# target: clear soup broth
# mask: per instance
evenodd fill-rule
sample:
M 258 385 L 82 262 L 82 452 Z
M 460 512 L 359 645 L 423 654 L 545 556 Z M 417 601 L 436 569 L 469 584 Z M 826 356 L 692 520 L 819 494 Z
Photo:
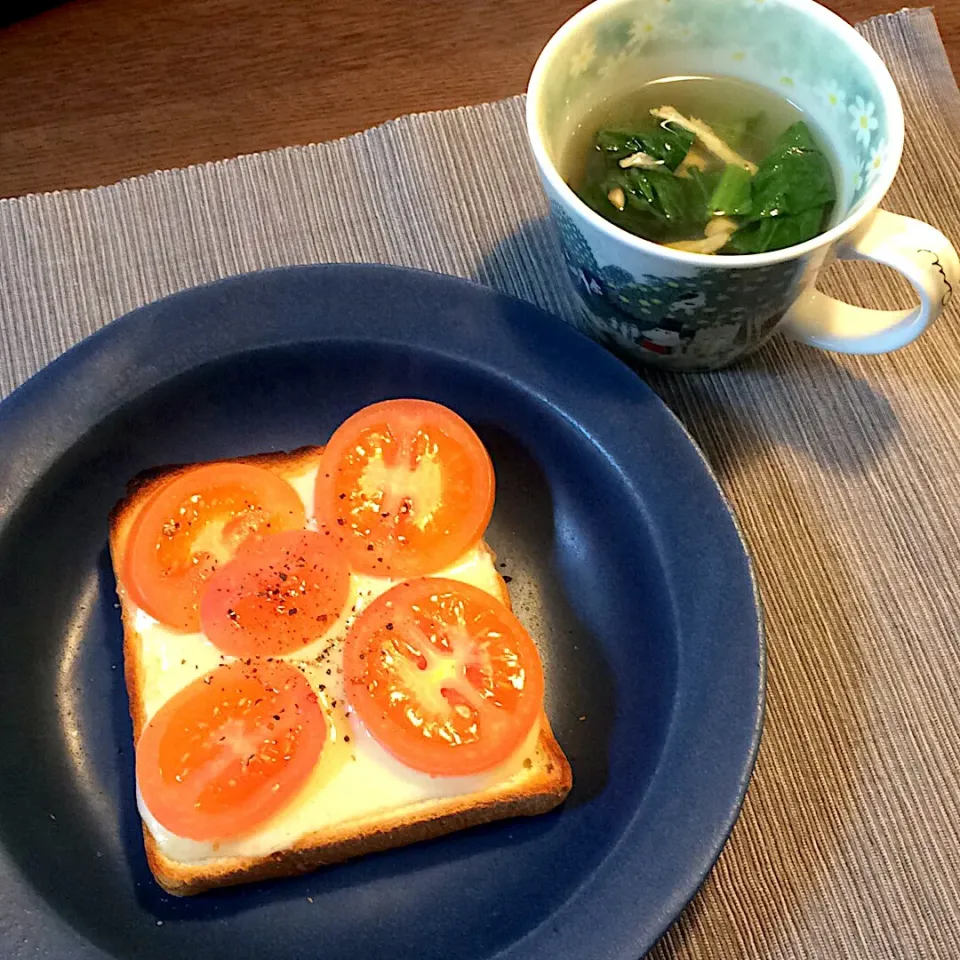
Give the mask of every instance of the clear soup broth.
M 561 158 L 560 169 L 578 196 L 605 219 L 640 237 L 681 250 L 709 254 L 748 254 L 780 249 L 806 241 L 829 227 L 837 196 L 835 171 L 828 148 L 811 120 L 790 101 L 762 87 L 727 77 L 675 76 L 651 81 L 627 94 L 608 97 L 583 118 Z

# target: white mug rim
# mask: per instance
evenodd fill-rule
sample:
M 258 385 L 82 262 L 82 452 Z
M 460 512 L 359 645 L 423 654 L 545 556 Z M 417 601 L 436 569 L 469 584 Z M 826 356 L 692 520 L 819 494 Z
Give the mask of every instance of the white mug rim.
M 869 188 L 857 208 L 828 230 L 800 244 L 765 253 L 716 256 L 675 250 L 631 234 L 602 217 L 581 200 L 560 175 L 549 155 L 541 133 L 541 96 L 546 70 L 564 41 L 592 22 L 600 20 L 618 7 L 633 4 L 637 0 L 594 0 L 570 18 L 556 31 L 538 56 L 528 83 L 525 108 L 527 132 L 533 154 L 542 174 L 559 197 L 591 225 L 614 241 L 635 249 L 639 253 L 657 256 L 676 263 L 731 269 L 760 267 L 801 258 L 823 247 L 831 245 L 850 232 L 878 208 L 899 169 L 904 139 L 904 120 L 901 100 L 891 75 L 875 50 L 850 24 L 814 0 L 777 0 L 777 5 L 793 8 L 814 17 L 830 30 L 840 35 L 858 57 L 868 66 L 882 96 L 888 119 L 888 144 L 885 168 Z

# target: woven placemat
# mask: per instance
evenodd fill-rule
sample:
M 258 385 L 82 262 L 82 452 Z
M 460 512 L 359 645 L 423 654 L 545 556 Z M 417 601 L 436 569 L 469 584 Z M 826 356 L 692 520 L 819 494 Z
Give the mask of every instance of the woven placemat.
M 651 955 L 659 959 L 957 957 L 960 925 L 960 393 L 960 334 L 953 308 L 918 343 L 890 356 L 862 358 L 830 355 L 778 340 L 735 371 L 685 376 L 650 375 L 649 380 L 703 446 L 739 516 L 757 566 L 769 635 L 768 711 L 763 746 L 742 816 L 716 868 L 693 902 Z M 0 201 L 0 397 L 61 352 L 114 317 L 171 292 L 231 274 L 279 265 L 324 261 L 375 261 L 416 266 L 472 278 L 570 317 L 574 308 L 524 138 L 522 99 L 410 117 L 334 143 L 287 149 L 147 176 L 103 188 Z M 960 239 L 960 159 L 952 146 L 960 133 L 960 99 L 930 11 L 912 10 L 871 20 L 859 28 L 886 60 L 903 94 L 908 124 L 903 167 L 885 206 L 929 221 Z M 833 267 L 828 291 L 871 307 L 907 300 L 903 285 L 884 271 Z

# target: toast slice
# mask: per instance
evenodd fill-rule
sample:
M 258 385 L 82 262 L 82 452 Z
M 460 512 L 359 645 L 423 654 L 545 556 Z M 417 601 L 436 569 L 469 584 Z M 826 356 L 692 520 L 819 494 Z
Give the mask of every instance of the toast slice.
M 498 819 L 544 813 L 562 802 L 572 786 L 571 769 L 543 714 L 536 738 L 525 747 L 523 760 L 509 776 L 463 794 L 421 798 L 390 809 L 311 826 L 308 821 L 298 836 L 278 849 L 242 851 L 243 843 L 221 856 L 214 844 L 204 856 L 178 860 L 166 850 L 145 819 L 142 826 L 148 863 L 159 885 L 172 894 L 183 897 L 219 887 L 303 873 L 357 856 L 417 842 Z M 191 467 L 166 467 L 138 477 L 129 485 L 127 497 L 115 506 L 110 519 L 110 547 L 124 631 L 124 671 L 136 743 L 149 718 L 147 706 L 148 665 L 144 656 L 144 637 L 138 630 L 137 610 L 128 596 L 122 576 L 124 552 L 135 516 L 158 486 Z M 315 470 L 322 447 L 309 447 L 289 452 L 265 454 L 237 459 L 269 469 L 289 481 Z M 510 599 L 503 578 L 496 574 L 499 599 L 509 605 Z

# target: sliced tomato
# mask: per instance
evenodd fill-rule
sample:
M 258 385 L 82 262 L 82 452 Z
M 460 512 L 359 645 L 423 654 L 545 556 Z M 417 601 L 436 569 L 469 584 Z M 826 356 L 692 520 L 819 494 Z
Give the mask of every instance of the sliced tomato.
M 217 840 L 246 834 L 283 808 L 305 784 L 319 757 L 327 736 L 326 721 L 316 695 L 303 675 L 287 662 L 255 660 L 230 662 L 194 681 L 164 704 L 148 723 L 139 740 L 136 753 L 137 782 L 146 807 L 162 826 L 179 836 L 196 840 Z
M 315 499 L 317 516 L 342 535 L 351 566 L 358 573 L 397 578 L 428 574 L 446 568 L 481 538 L 492 513 L 495 483 L 491 461 L 480 439 L 462 417 L 442 405 L 422 400 L 392 400 L 368 406 L 346 420 L 334 433 L 321 460 Z
M 526 630 L 507 607 L 477 587 L 447 579 L 425 578 L 398 584 L 375 600 L 358 618 L 346 638 L 344 654 L 347 696 L 361 721 L 376 740 L 404 764 L 432 775 L 467 775 L 486 771 L 505 760 L 524 743 L 541 713 L 544 687 L 542 667 L 536 647 Z
M 268 536 L 246 547 L 212 576 L 201 600 L 201 625 L 204 633 L 224 653 L 238 657 L 283 655 L 295 652 L 322 636 L 338 621 L 350 593 L 350 574 L 346 559 L 334 536 L 303 530 Z
M 168 626 L 181 631 L 199 630 L 199 597 L 216 568 L 231 558 L 248 538 L 305 527 L 304 507 L 294 488 L 267 469 L 239 463 L 206 464 L 187 471 L 163 486 L 143 507 L 133 524 L 124 559 L 124 581 L 133 601 L 153 617 Z

